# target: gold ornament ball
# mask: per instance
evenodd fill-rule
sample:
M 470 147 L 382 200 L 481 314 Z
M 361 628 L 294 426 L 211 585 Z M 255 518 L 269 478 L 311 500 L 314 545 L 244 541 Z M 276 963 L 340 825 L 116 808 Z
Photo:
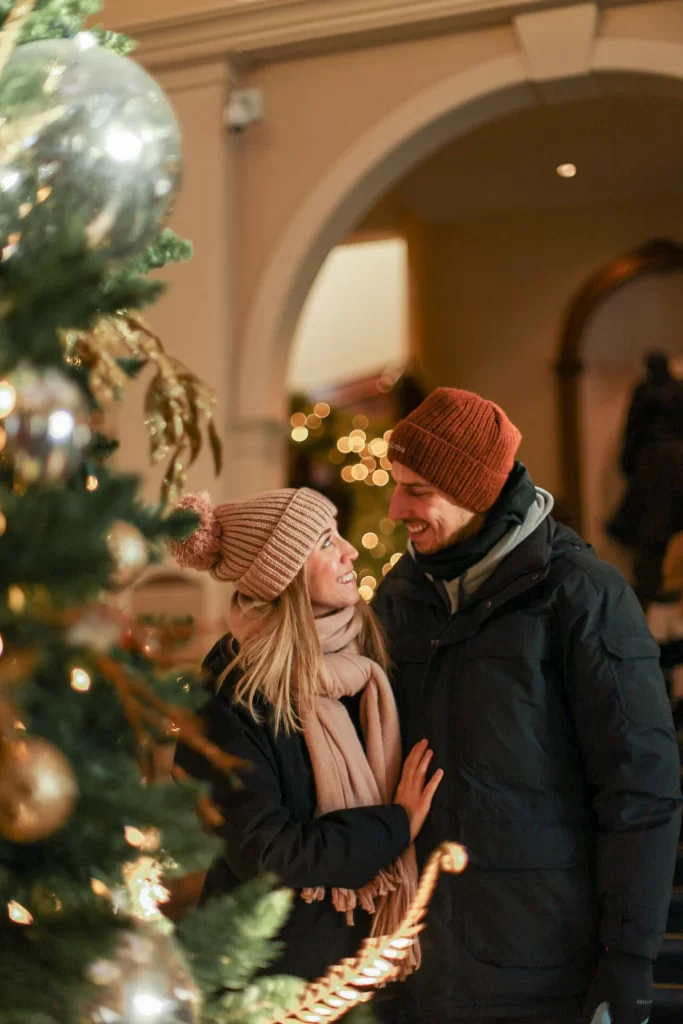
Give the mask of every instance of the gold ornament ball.
M 48 837 L 63 827 L 71 816 L 78 793 L 77 781 L 70 764 L 63 754 L 47 741 L 37 738 L 28 737 L 0 743 L 0 835 L 13 842 L 21 843 L 36 842 Z
M 134 583 L 148 565 L 148 547 L 147 542 L 139 530 L 131 523 L 121 520 L 115 522 L 110 528 L 106 536 L 112 565 L 112 571 L 109 583 L 109 589 L 116 591 L 122 590 Z
M 96 989 L 84 1009 L 82 1019 L 93 1024 L 109 1024 L 113 1021 L 126 1024 L 197 1024 L 201 1014 L 201 998 L 184 957 L 175 941 L 152 926 L 131 919 L 130 929 L 124 931 L 114 954 L 110 959 L 97 961 L 88 967 L 87 976 Z

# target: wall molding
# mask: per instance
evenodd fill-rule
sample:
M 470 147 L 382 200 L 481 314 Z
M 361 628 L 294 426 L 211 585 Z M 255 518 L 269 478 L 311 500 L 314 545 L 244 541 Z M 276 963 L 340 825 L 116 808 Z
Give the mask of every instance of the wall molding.
M 154 68 L 231 56 L 245 65 L 346 50 L 362 45 L 420 38 L 444 31 L 461 31 L 484 25 L 509 24 L 515 15 L 539 7 L 539 0 L 240 0 L 229 1 L 187 13 L 118 22 L 113 27 L 132 36 L 139 44 L 137 55 L 143 64 Z

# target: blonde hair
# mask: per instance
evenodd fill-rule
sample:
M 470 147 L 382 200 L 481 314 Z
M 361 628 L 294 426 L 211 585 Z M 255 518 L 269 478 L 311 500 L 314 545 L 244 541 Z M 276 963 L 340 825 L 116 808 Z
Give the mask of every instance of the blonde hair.
M 316 626 L 304 569 L 302 568 L 289 586 L 272 603 L 238 594 L 233 595 L 233 609 L 238 609 L 243 627 L 238 638 L 239 649 L 234 658 L 218 679 L 218 688 L 235 668 L 240 673 L 234 687 L 233 700 L 236 705 L 246 708 L 256 721 L 262 720 L 255 702 L 262 699 L 270 709 L 269 718 L 276 734 L 281 729 L 290 734 L 301 730 L 301 716 L 313 707 L 318 691 L 318 681 L 323 669 L 323 654 Z M 360 653 L 374 660 L 386 671 L 389 663 L 383 629 L 367 604 L 360 600 L 357 611 L 363 623 L 358 638 Z

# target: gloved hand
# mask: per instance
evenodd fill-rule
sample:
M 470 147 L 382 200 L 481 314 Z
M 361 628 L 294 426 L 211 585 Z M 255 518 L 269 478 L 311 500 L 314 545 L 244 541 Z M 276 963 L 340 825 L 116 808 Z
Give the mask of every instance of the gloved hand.
M 653 987 L 653 966 L 650 960 L 635 956 L 607 952 L 602 957 L 588 995 L 584 1011 L 584 1024 L 646 1024 L 652 1011 Z

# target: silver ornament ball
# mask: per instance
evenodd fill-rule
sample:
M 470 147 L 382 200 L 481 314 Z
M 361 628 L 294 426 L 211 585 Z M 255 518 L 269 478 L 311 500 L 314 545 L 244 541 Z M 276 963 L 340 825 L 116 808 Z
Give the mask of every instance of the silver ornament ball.
M 16 477 L 25 484 L 40 482 L 55 482 L 63 480 L 80 465 L 83 451 L 91 441 L 90 412 L 85 395 L 76 383 L 55 367 L 39 369 L 21 363 L 5 380 L 0 381 L 0 426 L 4 432 L 4 454 L 9 460 Z
M 158 84 L 136 63 L 98 46 L 93 36 L 83 32 L 72 39 L 47 40 L 18 46 L 0 79 L 0 245 L 3 260 L 21 256 L 22 222 L 29 214 L 39 217 L 40 230 L 46 241 L 74 227 L 85 233 L 88 244 L 113 260 L 130 259 L 154 240 L 169 214 L 180 181 L 182 164 L 180 130 L 170 104 Z
M 153 927 L 139 922 L 131 922 L 131 928 L 123 932 L 113 958 L 94 962 L 87 971 L 88 979 L 97 987 L 85 1010 L 84 1020 L 96 1024 L 196 1024 L 200 1016 L 201 998 L 188 966 L 176 942 Z

